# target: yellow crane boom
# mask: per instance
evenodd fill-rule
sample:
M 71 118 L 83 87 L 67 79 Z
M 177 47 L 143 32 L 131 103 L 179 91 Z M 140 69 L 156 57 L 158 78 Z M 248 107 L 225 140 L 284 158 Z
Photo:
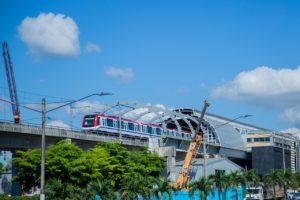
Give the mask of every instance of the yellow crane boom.
M 182 169 L 180 173 L 177 181 L 176 186 L 179 189 L 187 189 L 189 184 L 190 179 L 190 175 L 192 168 L 194 160 L 200 147 L 201 143 L 203 140 L 203 133 L 201 129 L 201 124 L 203 120 L 206 110 L 209 105 L 208 100 L 206 100 L 205 99 L 203 108 L 195 131 L 195 135 L 191 141 L 186 155 L 185 158 Z

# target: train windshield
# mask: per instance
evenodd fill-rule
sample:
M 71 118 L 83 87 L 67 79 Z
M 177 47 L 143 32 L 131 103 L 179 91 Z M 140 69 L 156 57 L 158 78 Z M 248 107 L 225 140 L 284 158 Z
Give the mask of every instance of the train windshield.
M 93 127 L 94 125 L 95 119 L 95 115 L 89 115 L 85 116 L 83 124 L 83 127 Z

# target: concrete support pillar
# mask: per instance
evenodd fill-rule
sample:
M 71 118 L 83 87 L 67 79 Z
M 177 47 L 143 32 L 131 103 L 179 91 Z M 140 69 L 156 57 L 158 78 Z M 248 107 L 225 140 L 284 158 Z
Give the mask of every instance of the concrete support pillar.
M 159 156 L 166 157 L 166 171 L 168 179 L 173 182 L 176 182 L 176 158 L 176 151 L 175 147 L 169 146 L 171 147 L 159 147 L 155 149 L 155 151 Z
M 21 188 L 21 184 L 19 182 L 13 181 L 13 177 L 16 176 L 17 176 L 18 171 L 17 166 L 12 163 L 12 190 L 11 188 L 12 194 L 10 195 L 15 196 L 20 196 L 22 192 Z M 14 151 L 12 151 L 12 159 L 16 156 L 16 152 Z

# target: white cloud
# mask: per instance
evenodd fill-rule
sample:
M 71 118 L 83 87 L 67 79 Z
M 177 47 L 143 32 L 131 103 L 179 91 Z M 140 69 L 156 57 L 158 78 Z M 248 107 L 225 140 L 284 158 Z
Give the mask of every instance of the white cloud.
M 101 52 L 101 48 L 100 45 L 90 42 L 88 42 L 85 47 L 86 52 L 89 53 L 99 53 Z
M 41 13 L 36 17 L 26 17 L 19 26 L 18 29 L 19 35 L 22 41 L 25 42 L 29 49 L 30 54 L 37 58 L 47 55 L 58 56 L 62 56 L 66 57 L 79 55 L 80 51 L 79 38 L 79 30 L 77 25 L 73 19 L 62 14 L 45 13 Z
M 47 122 L 47 126 L 53 127 L 57 128 L 70 129 L 70 126 L 66 124 L 61 120 L 54 120 L 50 121 L 48 124 Z
M 150 112 L 149 113 L 149 109 L 146 107 L 142 107 L 144 108 L 139 108 L 131 111 L 125 114 L 124 117 L 127 118 L 134 119 L 140 115 L 142 114 L 146 114 L 142 116 L 138 119 L 138 120 L 142 122 L 148 122 L 154 118 L 158 116 L 158 114 L 162 114 L 164 112 L 162 111 L 158 111 L 158 113 Z M 159 109 L 162 110 L 166 110 L 166 107 L 162 104 L 155 104 L 154 106 Z M 149 106 L 152 104 L 146 104 Z
M 289 128 L 280 132 L 285 133 L 289 133 L 295 136 L 300 137 L 300 129 L 298 128 Z
M 290 107 L 283 110 L 283 111 L 280 115 L 280 119 L 283 121 L 289 122 L 289 123 L 294 125 L 298 127 L 300 127 L 300 106 L 293 106 L 295 107 Z
M 105 74 L 110 77 L 113 78 L 117 79 L 124 83 L 127 83 L 133 80 L 134 76 L 134 73 L 132 68 L 119 68 L 113 67 L 109 67 L 105 69 Z
M 300 68 L 292 69 L 285 68 L 279 69 L 274 69 L 266 66 L 262 66 L 250 71 L 245 71 L 238 74 L 233 80 L 223 84 L 213 89 L 211 93 L 213 97 L 218 98 L 225 98 L 233 100 L 239 100 L 257 104 L 261 104 L 268 105 L 273 104 L 290 105 L 295 103 L 300 100 Z
M 107 106 L 97 101 L 80 101 L 75 103 L 74 104 L 74 105 L 66 107 L 67 113 L 70 114 L 72 113 L 73 115 L 80 114 L 88 114 L 98 112 L 100 112 L 107 108 Z
M 157 107 L 159 109 L 166 110 L 166 107 L 162 104 L 156 104 L 155 107 Z

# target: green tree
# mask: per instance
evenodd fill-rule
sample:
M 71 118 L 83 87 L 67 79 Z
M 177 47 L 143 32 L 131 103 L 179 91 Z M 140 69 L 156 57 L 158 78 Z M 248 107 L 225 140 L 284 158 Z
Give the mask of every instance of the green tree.
M 0 175 L 2 173 L 3 169 L 3 165 L 0 161 Z
M 278 170 L 273 170 L 275 169 L 271 170 L 268 174 L 266 174 L 264 178 L 264 183 L 265 181 L 266 185 L 273 188 L 273 199 L 276 199 L 276 186 L 280 184 L 280 173 L 279 175 Z
M 118 143 L 101 143 L 97 145 L 89 151 L 84 151 L 76 145 L 66 141 L 61 141 L 54 145 L 50 145 L 46 150 L 46 186 L 48 183 L 48 194 L 51 195 L 51 189 L 55 193 L 60 192 L 64 195 L 70 195 L 74 193 L 72 191 L 82 190 L 88 186 L 93 187 L 93 191 L 105 196 L 103 192 L 103 187 L 110 186 L 112 193 L 124 189 L 126 196 L 132 195 L 131 189 L 134 190 L 134 185 L 138 186 L 137 194 L 147 198 L 152 191 L 155 184 L 155 180 L 160 177 L 160 174 L 164 167 L 164 160 L 157 155 L 146 150 L 138 151 L 130 151 L 122 146 Z M 14 178 L 22 183 L 25 189 L 29 189 L 34 186 L 39 186 L 40 181 L 40 149 L 34 150 L 18 151 L 18 157 L 14 158 L 13 162 L 19 167 L 18 176 Z M 57 185 L 64 188 L 59 191 L 55 191 Z M 130 178 L 137 182 L 129 181 Z M 77 194 L 80 192 L 74 192 Z
M 21 183 L 25 191 L 35 186 L 38 186 L 40 182 L 40 165 L 41 153 L 39 149 L 30 149 L 26 151 L 18 151 L 16 152 L 18 156 L 13 159 L 13 163 L 17 165 L 18 167 L 18 176 L 14 177 L 13 177 L 16 181 Z
M 290 187 L 293 191 L 294 189 L 294 193 L 297 189 L 298 191 L 299 186 L 299 182 L 298 182 L 296 177 L 294 176 L 292 176 L 289 186 L 289 189 Z
M 224 170 L 220 170 L 216 171 L 215 175 L 212 175 L 211 177 L 213 180 L 217 189 L 218 189 L 218 196 L 219 200 L 221 200 L 221 196 L 222 192 L 226 191 L 228 187 L 228 179 L 226 175 Z
M 102 178 L 104 179 L 99 180 L 98 178 L 97 180 L 90 183 L 87 188 L 88 197 L 93 198 L 97 195 L 98 195 L 102 198 L 100 199 L 112 200 L 116 199 L 117 195 L 115 191 L 114 190 L 114 183 L 112 180 L 106 179 Z
M 245 184 L 245 188 L 254 187 L 258 187 L 260 185 L 260 181 L 259 177 L 254 169 L 249 170 L 245 169 L 243 170 L 242 171 L 242 176 L 244 177 L 246 185 Z M 250 194 L 250 199 L 252 199 L 251 195 L 253 194 L 251 192 Z
M 204 177 L 203 177 L 196 181 L 195 181 L 189 184 L 189 192 L 190 196 L 192 196 L 196 193 L 194 192 L 199 192 L 200 194 L 199 199 L 202 200 L 202 197 L 203 195 L 205 200 L 206 200 L 210 192 L 211 193 L 213 190 L 213 185 L 214 187 L 213 179 Z
M 231 188 L 235 190 L 236 195 L 235 195 L 237 200 L 238 200 L 238 187 L 242 185 L 245 185 L 246 180 L 242 173 L 239 171 L 235 171 L 231 172 L 228 176 L 229 176 L 229 184 Z
M 80 189 L 80 188 L 69 183 L 63 182 L 62 180 L 58 179 L 51 179 L 47 181 L 45 190 L 45 194 L 47 198 L 47 199 L 56 200 L 88 200 L 88 198 L 83 198 L 85 194 L 84 193 L 85 191 Z
M 172 199 L 173 194 L 177 192 L 178 189 L 166 178 L 159 177 L 161 178 L 156 179 L 156 183 L 154 187 L 153 192 L 152 192 L 154 196 L 158 199 L 163 200 Z
M 152 183 L 154 182 L 154 179 L 149 177 L 145 177 L 140 174 L 126 174 L 123 179 L 122 182 L 122 186 L 120 190 L 121 194 L 121 199 L 125 200 L 129 200 L 136 199 L 140 196 L 141 197 L 145 200 L 149 200 L 153 191 L 153 187 Z
M 291 170 L 289 169 L 279 169 L 278 171 L 279 181 L 280 182 L 278 182 L 280 186 L 283 186 L 284 190 L 285 200 L 287 197 L 287 188 L 292 186 L 291 185 L 293 180 L 293 176 L 294 176 Z

